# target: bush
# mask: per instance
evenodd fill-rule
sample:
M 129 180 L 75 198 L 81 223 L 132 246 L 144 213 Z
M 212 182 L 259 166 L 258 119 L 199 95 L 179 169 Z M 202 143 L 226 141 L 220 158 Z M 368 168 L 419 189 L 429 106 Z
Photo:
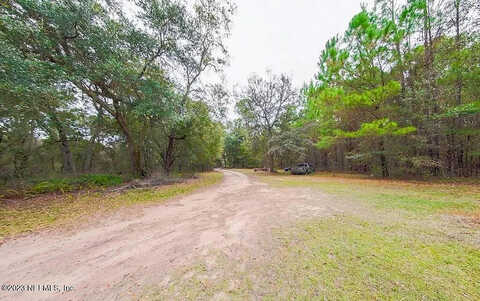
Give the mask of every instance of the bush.
M 83 175 L 77 178 L 76 177 L 77 183 L 83 186 L 112 186 L 119 185 L 123 183 L 123 179 L 119 176 L 112 175 L 108 174 L 90 174 L 86 175 Z
M 74 187 L 70 184 L 68 183 L 66 179 L 52 179 L 47 181 L 43 181 L 34 185 L 30 190 L 34 193 L 41 193 L 58 192 L 56 191 L 62 192 L 66 192 L 74 190 Z
M 64 192 L 67 192 L 88 187 L 92 187 L 101 186 L 105 187 L 119 185 L 124 181 L 120 176 L 105 174 L 86 174 L 77 177 L 67 178 L 52 179 L 45 181 L 40 182 L 32 186 L 31 191 L 34 193 Z

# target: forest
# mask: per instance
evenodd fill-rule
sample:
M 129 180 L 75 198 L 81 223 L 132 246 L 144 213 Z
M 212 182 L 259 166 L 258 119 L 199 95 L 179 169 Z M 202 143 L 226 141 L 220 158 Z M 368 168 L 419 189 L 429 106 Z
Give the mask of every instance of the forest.
M 479 177 L 480 170 L 480 2 L 465 0 L 438 1 L 424 0 L 412 0 L 405 3 L 393 0 L 378 0 L 372 9 L 365 7 L 351 19 L 346 31 L 328 41 L 319 57 L 318 72 L 296 97 L 286 77 L 250 78 L 248 86 L 240 95 L 236 108 L 240 118 L 229 124 L 229 130 L 225 140 L 226 166 L 247 167 L 262 164 L 271 167 L 288 167 L 297 162 L 308 161 L 318 170 L 349 172 L 385 177 Z
M 134 7 L 128 10 L 117 1 L 22 1 L 2 1 L 0 8 L 0 87 L 2 98 L 0 105 L 0 173 L 5 182 L 13 178 L 46 177 L 54 175 L 99 172 L 129 174 L 135 177 L 146 177 L 158 169 L 168 174 L 173 170 L 207 170 L 214 166 L 221 151 L 224 131 L 221 123 L 222 103 L 227 95 L 220 84 L 200 84 L 199 78 L 206 71 L 219 71 L 225 63 L 227 54 L 224 42 L 229 33 L 230 19 L 234 6 L 227 1 L 200 1 L 194 5 L 187 5 L 180 1 L 135 1 Z
M 233 90 L 225 83 L 202 80 L 207 73 L 222 73 L 230 58 L 226 44 L 230 34 L 235 4 L 228 1 L 208 0 L 189 2 L 170 0 L 138 0 L 130 2 L 128 9 L 120 1 L 78 0 L 6 0 L 0 6 L 0 180 L 4 184 L 24 179 L 97 173 L 107 173 L 142 178 L 158 173 L 168 176 L 173 173 L 211 170 L 215 167 L 238 168 L 268 167 L 274 170 L 309 161 L 317 170 L 351 172 L 383 177 L 478 177 L 480 173 L 480 2 L 473 0 L 411 0 L 404 2 L 392 0 L 377 0 L 372 8 L 365 6 L 351 20 L 344 33 L 331 38 L 319 54 L 317 75 L 302 87 L 296 87 L 289 76 L 268 71 L 261 75 L 253 74 L 245 86 Z

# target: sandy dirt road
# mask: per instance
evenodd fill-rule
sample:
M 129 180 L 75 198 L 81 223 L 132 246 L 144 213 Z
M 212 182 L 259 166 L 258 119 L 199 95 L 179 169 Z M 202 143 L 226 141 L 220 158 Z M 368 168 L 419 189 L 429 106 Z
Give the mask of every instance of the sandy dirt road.
M 60 231 L 35 234 L 10 241 L 0 247 L 0 284 L 35 285 L 35 291 L 25 292 L 0 291 L 0 300 L 130 300 L 139 294 L 144 286 L 165 281 L 171 271 L 213 250 L 229 250 L 234 257 L 238 251 L 248 249 L 255 252 L 260 242 L 268 241 L 269 231 L 273 228 L 305 217 L 331 215 L 342 210 L 338 203 L 317 191 L 304 188 L 275 188 L 257 181 L 253 178 L 234 171 L 222 171 L 225 176 L 222 183 L 199 192 L 158 205 L 137 208 L 137 214 L 116 214 L 98 223 L 83 226 L 76 231 L 67 233 Z M 38 291 L 38 285 L 58 285 L 58 292 Z M 67 293 L 64 286 L 72 288 Z

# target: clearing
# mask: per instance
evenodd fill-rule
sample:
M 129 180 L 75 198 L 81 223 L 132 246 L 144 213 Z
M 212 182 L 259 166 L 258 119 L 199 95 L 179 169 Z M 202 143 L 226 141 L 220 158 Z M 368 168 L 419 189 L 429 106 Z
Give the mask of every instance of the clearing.
M 9 240 L 0 247 L 0 279 L 7 284 L 57 284 L 61 292 L 22 292 L 0 291 L 0 300 L 89 300 L 226 300 L 239 299 L 292 300 L 333 299 L 480 300 L 480 229 L 478 222 L 480 203 L 480 187 L 474 183 L 462 184 L 384 181 L 339 175 L 289 176 L 255 176 L 249 171 L 224 171 L 223 182 L 190 195 L 155 204 L 119 210 L 108 217 L 68 231 L 53 229 Z M 70 292 L 62 292 L 64 285 L 73 287 Z

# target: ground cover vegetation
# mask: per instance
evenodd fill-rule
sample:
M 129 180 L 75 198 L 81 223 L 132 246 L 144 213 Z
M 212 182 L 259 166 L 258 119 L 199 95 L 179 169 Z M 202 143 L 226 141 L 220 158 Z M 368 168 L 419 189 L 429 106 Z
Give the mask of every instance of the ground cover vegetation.
M 263 300 L 377 300 L 477 300 L 480 296 L 480 290 L 477 284 L 480 280 L 480 237 L 478 213 L 480 208 L 478 183 L 423 182 L 413 181 L 373 179 L 365 176 L 325 173 L 312 176 L 302 176 L 254 174 L 251 170 L 239 169 L 243 172 L 279 189 L 309 189 L 312 194 L 319 193 L 319 198 L 329 198 L 339 210 L 334 215 L 304 219 L 292 224 L 274 228 L 272 232 L 273 240 L 265 249 L 261 249 L 242 257 L 232 259 L 230 252 L 219 250 L 189 266 L 179 269 L 167 286 L 158 285 L 146 288 L 141 300 L 158 300 L 173 298 L 192 300 L 217 298 L 221 299 L 240 300 L 255 298 Z

